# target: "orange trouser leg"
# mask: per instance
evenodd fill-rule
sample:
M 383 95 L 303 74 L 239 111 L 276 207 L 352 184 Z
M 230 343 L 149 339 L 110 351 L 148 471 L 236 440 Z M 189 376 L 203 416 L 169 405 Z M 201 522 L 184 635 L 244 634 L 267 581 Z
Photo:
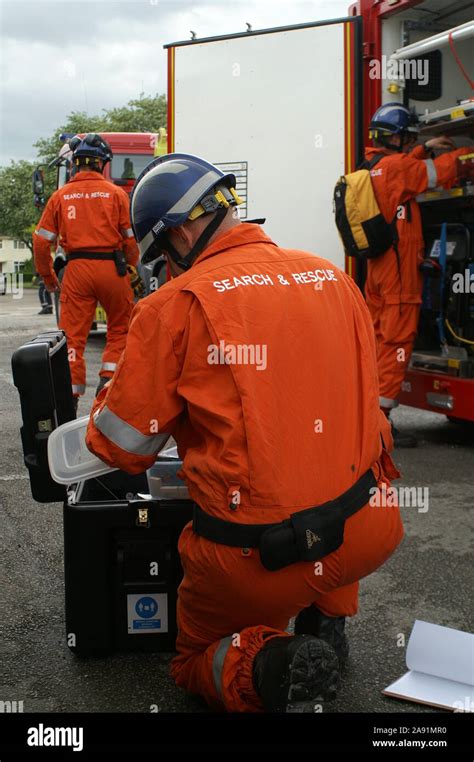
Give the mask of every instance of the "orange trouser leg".
M 128 275 L 121 277 L 117 274 L 114 263 L 109 261 L 101 261 L 94 264 L 98 265 L 95 283 L 95 292 L 97 299 L 106 312 L 107 316 L 107 335 L 106 346 L 102 358 L 102 365 L 99 375 L 108 377 L 112 376 L 122 352 L 125 346 L 131 314 L 133 307 L 133 294 Z
M 358 611 L 359 582 L 355 581 L 350 584 L 342 586 L 332 590 L 328 593 L 319 595 L 316 606 L 324 615 L 333 617 L 342 616 L 354 616 Z
M 93 319 L 96 306 L 96 299 L 81 266 L 82 261 L 76 260 L 67 265 L 61 289 L 60 302 L 60 313 L 59 326 L 66 334 L 71 377 L 74 394 L 81 395 L 85 393 L 86 377 L 86 367 L 84 359 L 84 352 L 88 336 Z
M 383 564 L 400 542 L 403 532 L 398 508 L 378 508 L 367 506 L 346 521 L 344 543 L 338 550 L 315 564 L 308 562 L 297 563 L 275 572 L 269 572 L 260 563 L 258 550 L 244 556 L 239 549 L 216 545 L 195 535 L 189 524 L 183 531 L 178 544 L 185 574 L 179 590 L 177 655 L 172 664 L 172 674 L 178 685 L 192 692 L 201 694 L 212 707 L 222 706 L 229 711 L 261 711 L 261 702 L 254 689 L 252 679 L 254 658 L 269 637 L 284 635 L 289 619 L 311 603 L 328 615 L 354 615 L 357 610 L 357 581 Z
M 377 348 L 377 358 L 381 400 L 397 401 L 412 352 L 417 331 L 420 305 L 403 303 L 393 305 L 387 303 L 383 308 L 380 322 L 381 338 Z M 385 407 L 390 407 L 390 405 L 381 405 Z
M 367 297 L 367 303 L 373 319 L 377 350 L 377 360 L 381 407 L 389 409 L 397 406 L 402 383 L 404 379 L 412 352 L 417 331 L 420 308 L 420 304 L 404 303 L 391 303 L 382 297 L 378 299 Z

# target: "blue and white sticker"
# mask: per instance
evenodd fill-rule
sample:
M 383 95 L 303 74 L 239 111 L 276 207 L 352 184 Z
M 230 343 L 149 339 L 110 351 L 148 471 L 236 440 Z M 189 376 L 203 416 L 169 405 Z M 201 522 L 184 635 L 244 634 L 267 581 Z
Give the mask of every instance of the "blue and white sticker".
M 144 594 L 127 594 L 128 634 L 168 633 L 168 595 L 165 593 L 156 594 L 152 593 Z
M 439 258 L 441 250 L 441 243 L 440 239 L 433 240 L 432 248 L 430 252 L 430 258 Z M 446 256 L 448 257 L 452 256 L 456 247 L 456 241 L 446 241 Z

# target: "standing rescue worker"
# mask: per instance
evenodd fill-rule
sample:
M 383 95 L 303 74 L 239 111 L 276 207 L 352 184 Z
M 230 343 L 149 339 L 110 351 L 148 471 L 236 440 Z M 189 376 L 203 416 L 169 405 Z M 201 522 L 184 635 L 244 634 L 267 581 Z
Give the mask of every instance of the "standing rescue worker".
M 125 349 L 112 382 L 98 395 L 88 427 L 87 446 L 103 461 L 131 473 L 142 472 L 155 461 L 160 433 L 168 432 L 176 438 L 189 493 L 194 503 L 194 520 L 183 529 L 178 546 L 185 574 L 178 595 L 178 653 L 171 666 L 177 685 L 204 696 L 210 705 L 233 711 L 314 711 L 314 701 L 334 697 L 347 650 L 343 619 L 358 612 L 358 580 L 381 566 L 396 548 L 403 534 L 398 507 L 374 508 L 368 502 L 379 486 L 399 475 L 390 459 L 391 435 L 388 421 L 379 409 L 374 337 L 369 313 L 355 282 L 327 261 L 304 251 L 280 249 L 256 224 L 241 223 L 234 208 L 240 201 L 234 189 L 236 179 L 203 160 L 186 154 L 170 154 L 152 161 L 137 180 L 131 203 L 132 224 L 145 262 L 165 252 L 174 278 L 135 307 Z M 284 632 L 290 618 L 297 614 L 294 637 Z
M 112 157 L 112 151 L 106 141 L 96 134 L 88 134 L 83 138 L 76 136 L 70 142 L 76 173 L 67 184 L 52 194 L 35 231 L 34 252 L 36 267 L 49 291 L 59 290 L 59 282 L 53 269 L 50 248 L 57 239 L 67 255 L 67 265 L 61 286 L 59 326 L 65 331 L 68 344 L 73 391 L 76 398 L 85 393 L 86 369 L 83 354 L 98 301 L 107 313 L 107 334 L 97 393 L 112 376 L 124 347 L 133 303 L 133 296 L 127 271 L 127 264 L 136 266 L 139 254 L 130 223 L 128 196 L 124 190 L 102 177 L 103 168 Z
M 420 193 L 439 186 L 449 187 L 464 170 L 458 158 L 471 149 L 461 148 L 456 150 L 452 141 L 445 137 L 437 137 L 413 148 L 418 136 L 419 129 L 417 116 L 400 103 L 389 103 L 376 110 L 370 124 L 370 134 L 375 146 L 366 148 L 365 160 L 371 163 L 376 156 L 382 157 L 370 171 L 375 194 L 380 210 L 387 222 L 392 223 L 395 219 L 398 242 L 380 257 L 368 259 L 368 269 L 365 293 L 375 330 L 380 391 L 380 405 L 387 417 L 398 404 L 398 398 L 408 365 L 416 336 L 423 289 L 423 277 L 420 267 L 424 258 L 424 244 L 420 210 L 415 198 Z M 411 447 L 418 445 L 413 435 L 393 429 L 394 446 Z M 432 159 L 434 149 L 447 149 L 451 152 Z

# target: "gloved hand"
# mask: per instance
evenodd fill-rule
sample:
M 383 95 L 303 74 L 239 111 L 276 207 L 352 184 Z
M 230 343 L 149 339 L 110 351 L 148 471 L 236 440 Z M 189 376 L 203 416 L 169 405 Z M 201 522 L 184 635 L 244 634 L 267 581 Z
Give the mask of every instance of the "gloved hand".
M 127 264 L 127 270 L 130 280 L 130 284 L 136 298 L 139 299 L 143 297 L 145 293 L 145 287 L 144 283 L 137 270 L 133 265 Z
M 430 150 L 455 150 L 456 146 L 453 140 L 443 135 L 428 140 L 424 143 L 425 149 Z

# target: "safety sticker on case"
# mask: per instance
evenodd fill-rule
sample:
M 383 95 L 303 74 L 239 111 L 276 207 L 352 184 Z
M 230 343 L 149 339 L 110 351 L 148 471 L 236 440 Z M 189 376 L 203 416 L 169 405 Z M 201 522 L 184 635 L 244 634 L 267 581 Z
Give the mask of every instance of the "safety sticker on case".
M 127 594 L 127 601 L 128 629 L 129 634 L 165 633 L 168 632 L 168 597 L 166 593 L 156 594 L 149 593 L 145 594 Z

